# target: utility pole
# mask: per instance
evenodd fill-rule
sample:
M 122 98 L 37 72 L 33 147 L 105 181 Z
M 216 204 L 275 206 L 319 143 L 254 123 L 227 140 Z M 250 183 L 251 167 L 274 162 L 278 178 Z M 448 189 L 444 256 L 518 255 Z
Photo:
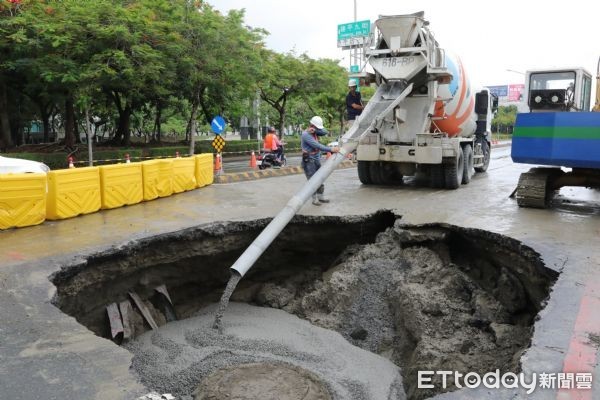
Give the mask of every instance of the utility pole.
M 351 64 L 354 63 L 355 65 L 359 65 L 358 60 L 358 50 L 356 46 L 353 51 L 354 53 L 354 59 L 351 63 Z M 358 21 L 357 20 L 357 0 L 354 0 L 354 22 Z

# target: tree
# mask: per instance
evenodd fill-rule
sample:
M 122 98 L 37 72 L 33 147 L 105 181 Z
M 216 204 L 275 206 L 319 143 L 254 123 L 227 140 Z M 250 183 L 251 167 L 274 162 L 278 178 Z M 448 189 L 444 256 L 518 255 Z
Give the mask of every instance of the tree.
M 208 5 L 202 5 L 199 12 L 188 12 L 181 33 L 187 40 L 187 48 L 185 54 L 179 59 L 178 86 L 191 105 L 191 109 L 187 133 L 196 130 L 191 126 L 195 123 L 199 110 L 205 123 L 209 123 L 216 114 L 222 114 L 233 109 L 244 109 L 244 101 L 252 96 L 256 88 L 256 81 L 262 68 L 261 54 L 264 48 L 263 38 L 264 30 L 247 28 L 243 23 L 244 11 L 230 11 L 225 17 Z
M 500 133 L 502 129 L 503 126 L 506 132 L 508 132 L 508 127 L 514 126 L 516 119 L 516 115 L 518 111 L 516 105 L 510 105 L 508 106 L 499 106 L 497 113 L 492 121 L 493 129 Z
M 343 68 L 339 66 L 338 60 L 324 59 L 318 60 L 308 60 L 308 72 L 311 78 L 307 83 L 307 87 L 306 100 L 314 114 L 320 115 L 326 120 L 329 127 L 333 127 L 334 121 L 338 121 L 341 129 L 343 126 L 346 108 L 345 101 L 345 96 L 347 92 L 347 74 Z

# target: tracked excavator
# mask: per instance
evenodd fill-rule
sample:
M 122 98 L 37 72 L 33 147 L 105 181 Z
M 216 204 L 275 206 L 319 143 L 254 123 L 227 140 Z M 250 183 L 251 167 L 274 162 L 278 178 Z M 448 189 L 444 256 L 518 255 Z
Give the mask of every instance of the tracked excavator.
M 540 165 L 520 175 L 518 185 L 514 192 L 518 205 L 522 207 L 545 208 L 550 204 L 553 196 L 562 186 L 579 186 L 600 189 L 600 58 L 597 67 L 595 105 L 590 112 L 592 75 L 583 68 L 569 68 L 539 69 L 527 71 L 525 77 L 525 100 L 530 112 L 517 114 L 512 142 L 511 155 L 514 162 Z

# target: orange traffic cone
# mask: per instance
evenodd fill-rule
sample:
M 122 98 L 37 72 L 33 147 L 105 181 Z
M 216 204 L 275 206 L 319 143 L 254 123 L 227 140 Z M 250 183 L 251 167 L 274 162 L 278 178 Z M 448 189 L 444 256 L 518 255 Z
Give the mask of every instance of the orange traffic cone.
M 215 161 L 214 171 L 219 172 L 220 172 L 222 168 L 221 157 L 220 153 L 219 152 L 216 156 Z
M 125 155 L 125 163 L 130 163 L 130 156 L 127 152 Z
M 73 157 L 68 157 L 68 168 L 75 168 L 73 161 Z
M 251 156 L 250 162 L 249 166 L 252 168 L 256 168 L 257 166 L 257 162 L 256 157 L 254 151 L 252 151 Z

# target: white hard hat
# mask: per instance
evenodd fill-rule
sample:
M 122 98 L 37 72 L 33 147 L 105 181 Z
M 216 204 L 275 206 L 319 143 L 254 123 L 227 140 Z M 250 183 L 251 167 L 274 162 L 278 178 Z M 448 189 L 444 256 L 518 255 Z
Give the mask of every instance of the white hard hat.
M 310 123 L 312 125 L 319 129 L 323 129 L 324 127 L 322 118 L 318 116 L 315 116 L 311 118 Z
M 352 78 L 350 80 L 349 78 L 348 85 L 349 87 L 356 86 L 357 86 L 356 80 Z

